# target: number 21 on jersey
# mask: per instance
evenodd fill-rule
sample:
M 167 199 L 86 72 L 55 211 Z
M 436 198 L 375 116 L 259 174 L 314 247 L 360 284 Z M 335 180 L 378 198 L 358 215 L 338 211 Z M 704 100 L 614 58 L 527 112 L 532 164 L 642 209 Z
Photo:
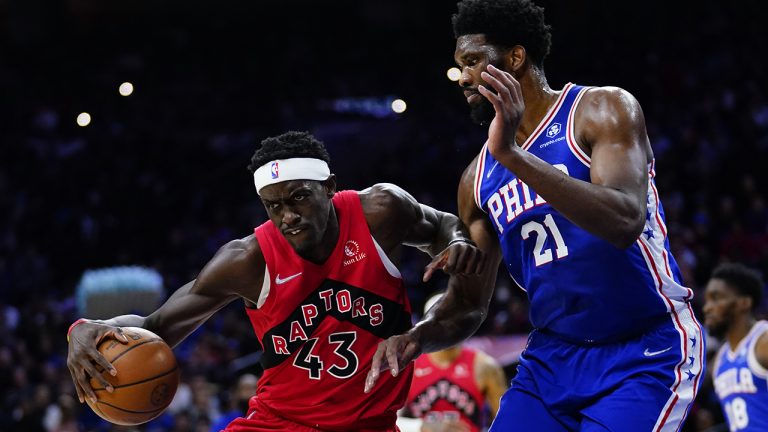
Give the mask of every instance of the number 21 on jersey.
M 568 255 L 568 248 L 565 244 L 564 240 L 551 214 L 547 214 L 543 221 L 543 224 L 535 221 L 530 221 L 524 224 L 521 229 L 521 235 L 523 240 L 527 240 L 534 233 L 536 237 L 533 252 L 536 267 L 553 262 L 553 252 L 551 248 L 545 248 L 546 241 L 549 235 L 553 237 L 555 245 L 554 255 L 558 259 L 562 258 Z

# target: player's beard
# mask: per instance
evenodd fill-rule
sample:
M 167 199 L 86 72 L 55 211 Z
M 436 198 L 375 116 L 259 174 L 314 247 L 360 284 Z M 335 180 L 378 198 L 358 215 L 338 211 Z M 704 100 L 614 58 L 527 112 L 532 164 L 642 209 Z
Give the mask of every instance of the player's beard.
M 722 340 L 727 334 L 730 328 L 730 324 L 733 320 L 735 315 L 733 311 L 729 311 L 717 322 L 709 325 L 707 328 L 709 334 L 714 337 Z
M 479 125 L 484 126 L 488 126 L 495 116 L 495 110 L 492 104 L 486 98 L 481 95 L 481 101 L 473 105 L 470 105 L 470 117 L 473 122 Z

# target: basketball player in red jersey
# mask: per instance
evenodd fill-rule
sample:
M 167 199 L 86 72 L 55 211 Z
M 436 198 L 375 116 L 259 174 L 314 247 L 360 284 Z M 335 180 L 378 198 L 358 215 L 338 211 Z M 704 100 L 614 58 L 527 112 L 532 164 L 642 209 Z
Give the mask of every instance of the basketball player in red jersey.
M 80 400 L 97 398 L 87 379 L 90 375 L 112 391 L 94 365 L 116 374 L 115 368 L 94 349 L 100 340 L 110 337 L 125 341 L 120 327 L 139 326 L 157 333 L 172 347 L 179 343 L 218 310 L 239 297 L 244 300 L 247 314 L 264 349 L 261 361 L 265 371 L 245 417 L 234 420 L 225 430 L 249 432 L 282 430 L 299 431 L 395 431 L 396 412 L 403 406 L 411 380 L 411 368 L 385 376 L 365 395 L 361 391 L 376 348 L 381 341 L 411 327 L 410 307 L 401 276 L 391 259 L 402 245 L 416 246 L 435 257 L 424 278 L 439 267 L 451 275 L 447 292 L 470 302 L 488 303 L 489 299 L 475 295 L 484 258 L 469 240 L 458 218 L 423 205 L 398 186 L 380 183 L 362 191 L 336 191 L 335 178 L 327 167 L 330 158 L 322 143 L 308 133 L 292 132 L 264 140 L 249 164 L 258 193 L 271 219 L 246 238 L 234 240 L 222 247 L 195 279 L 177 290 L 160 308 L 148 316 L 123 315 L 106 321 L 78 321 L 70 330 L 68 363 Z M 480 323 L 480 316 L 469 316 L 459 327 L 445 330 L 456 342 L 470 335 Z
M 465 347 L 459 344 L 441 351 L 421 355 L 416 360 L 414 366 L 414 376 L 402 415 L 412 418 L 416 421 L 408 421 L 411 430 L 425 432 L 447 432 L 451 431 L 480 432 L 489 426 L 498 411 L 500 399 L 507 388 L 506 378 L 503 370 L 493 358 L 482 352 Z M 442 297 L 443 293 L 432 296 L 425 304 L 425 314 Z M 404 426 L 406 419 L 402 418 L 397 421 L 403 432 L 408 432 Z M 486 419 L 486 410 L 490 418 Z

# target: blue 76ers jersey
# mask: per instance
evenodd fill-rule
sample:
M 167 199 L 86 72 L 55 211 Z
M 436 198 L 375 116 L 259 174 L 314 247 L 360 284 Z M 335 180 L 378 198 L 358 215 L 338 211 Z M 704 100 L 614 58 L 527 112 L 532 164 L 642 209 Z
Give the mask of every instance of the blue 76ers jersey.
M 485 145 L 478 158 L 475 179 L 475 198 L 477 206 L 487 213 L 498 234 L 507 269 L 517 284 L 526 291 L 530 300 L 530 317 L 534 326 L 578 343 L 600 343 L 637 335 L 673 315 L 677 321 L 677 311 L 683 310 L 693 294 L 691 290 L 682 286 L 679 269 L 669 250 L 663 211 L 655 185 L 653 163 L 648 165 L 649 176 L 645 227 L 638 239 L 628 248 L 620 249 L 577 226 L 560 214 L 532 189 L 495 160 Z M 546 116 L 521 147 L 575 179 L 590 182 L 591 159 L 576 143 L 574 132 L 574 114 L 581 98 L 589 88 L 568 84 Z
M 755 343 L 762 334 L 768 331 L 768 322 L 760 321 L 753 326 L 748 334 L 738 345 L 734 351 L 726 341 L 719 351 L 716 358 L 714 372 L 714 385 L 730 427 L 730 431 L 768 431 L 768 371 L 758 363 L 755 354 Z

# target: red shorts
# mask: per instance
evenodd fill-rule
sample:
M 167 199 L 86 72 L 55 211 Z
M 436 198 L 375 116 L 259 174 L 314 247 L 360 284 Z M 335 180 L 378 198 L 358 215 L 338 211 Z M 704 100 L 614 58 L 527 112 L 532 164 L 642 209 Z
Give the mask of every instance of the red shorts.
M 324 430 L 311 427 L 288 420 L 280 416 L 270 408 L 260 401 L 256 400 L 253 404 L 246 417 L 240 417 L 232 421 L 223 432 L 274 432 L 278 431 L 301 432 L 324 432 Z M 391 428 L 381 429 L 382 428 L 370 429 L 355 427 L 355 431 L 362 432 L 399 432 L 397 426 L 393 424 Z

